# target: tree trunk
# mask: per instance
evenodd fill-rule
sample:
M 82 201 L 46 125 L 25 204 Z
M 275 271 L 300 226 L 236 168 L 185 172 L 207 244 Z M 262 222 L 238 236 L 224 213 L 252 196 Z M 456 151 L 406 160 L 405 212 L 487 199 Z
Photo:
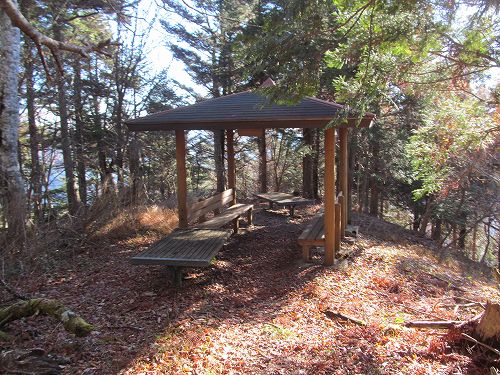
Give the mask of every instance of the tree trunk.
M 305 154 L 303 158 L 302 179 L 302 195 L 306 198 L 314 198 L 313 173 L 313 158 L 311 153 L 313 144 L 313 129 L 305 128 L 303 130 L 303 139 L 304 145 L 308 146 L 310 150 Z
M 420 219 L 420 223 L 419 232 L 421 235 L 425 235 L 427 231 L 427 227 L 431 219 L 432 214 L 434 207 L 434 197 L 430 196 L 427 199 L 425 210 Z
M 370 198 L 370 206 L 369 210 L 371 215 L 378 216 L 379 204 L 379 197 L 380 193 L 377 179 L 379 172 L 379 145 L 377 139 L 372 139 L 372 148 L 371 167 L 369 180 Z
M 81 68 L 79 59 L 76 57 L 74 65 L 74 88 L 75 96 L 74 94 L 75 116 L 75 138 L 76 142 L 75 149 L 75 154 L 77 166 L 78 189 L 80 201 L 83 206 L 87 206 L 87 189 L 86 168 L 84 154 L 84 138 L 83 133 L 84 129 L 83 114 L 82 86 L 81 75 Z
M 265 130 L 263 136 L 258 138 L 259 158 L 259 178 L 260 192 L 264 193 L 268 191 L 267 184 L 267 154 L 266 141 Z
M 436 218 L 434 221 L 432 228 L 431 238 L 435 241 L 440 244 L 441 240 L 442 230 L 442 221 L 440 218 Z
M 312 181 L 313 187 L 313 199 L 319 199 L 319 160 L 321 143 L 321 139 L 320 139 L 322 132 L 320 129 L 313 129 L 314 145 L 314 149 L 312 165 L 313 171 Z
M 477 259 L 477 223 L 473 228 L 472 234 L 471 253 L 471 259 L 474 261 L 478 260 Z
M 74 166 L 71 148 L 71 141 L 69 131 L 69 119 L 67 101 L 67 96 L 64 77 L 58 68 L 57 70 L 56 82 L 58 94 L 58 103 L 61 131 L 61 145 L 66 183 L 66 189 L 69 213 L 74 216 L 77 212 L 79 207 L 79 201 L 76 193 L 74 173 Z M 60 26 L 56 24 L 53 28 L 54 36 L 57 40 L 62 40 L 62 34 Z
M 459 225 L 458 244 L 458 248 L 462 250 L 465 250 L 466 241 L 467 227 L 466 225 L 467 221 L 467 215 L 463 213 L 462 213 L 461 217 L 462 221 Z
M 28 126 L 31 164 L 30 183 L 32 193 L 29 199 L 32 203 L 34 219 L 34 223 L 40 223 L 42 215 L 41 208 L 42 186 L 42 176 L 40 160 L 39 156 L 40 146 L 39 138 L 36 121 L 35 105 L 34 76 L 32 44 L 26 37 L 25 42 L 25 48 L 26 54 L 24 68 L 25 66 L 26 82 L 26 95 L 28 122 Z
M 4 205 L 5 215 L 8 227 L 8 235 L 9 239 L 23 238 L 25 226 L 25 192 L 18 157 L 18 149 L 19 127 L 20 123 L 19 114 L 18 83 L 18 68 L 20 64 L 20 29 L 12 27 L 10 18 L 0 9 L 0 172 L 0 185 L 4 191 Z
M 214 133 L 214 151 L 216 178 L 216 187 L 218 192 L 221 192 L 225 190 L 225 179 L 224 156 L 224 130 L 215 130 Z
M 137 202 L 142 194 L 142 180 L 140 164 L 140 144 L 137 135 L 133 133 L 129 146 L 129 162 L 131 182 L 131 200 L 134 204 Z M 163 198 L 164 196 L 165 190 L 163 186 Z

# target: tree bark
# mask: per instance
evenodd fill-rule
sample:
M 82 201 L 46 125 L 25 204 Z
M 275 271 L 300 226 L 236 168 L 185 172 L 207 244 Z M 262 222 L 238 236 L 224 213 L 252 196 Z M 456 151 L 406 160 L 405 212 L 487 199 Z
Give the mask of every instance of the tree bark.
M 58 94 L 58 103 L 61 131 L 61 145 L 65 175 L 68 206 L 69 213 L 74 216 L 77 212 L 79 208 L 79 202 L 76 191 L 74 173 L 74 164 L 72 155 L 70 134 L 69 133 L 69 120 L 67 100 L 66 101 L 67 96 L 64 77 L 60 71 L 58 70 L 56 78 L 56 82 Z M 53 27 L 54 37 L 60 41 L 62 38 L 62 33 L 60 25 L 56 24 Z
M 4 206 L 9 238 L 23 238 L 25 228 L 25 192 L 18 157 L 18 144 L 20 120 L 19 115 L 18 80 L 18 67 L 20 63 L 20 30 L 12 26 L 10 19 L 4 11 L 0 9 L 0 172 L 0 185 L 4 190 Z
M 320 129 L 313 129 L 314 147 L 313 159 L 312 163 L 313 173 L 312 179 L 313 189 L 313 199 L 319 199 L 319 159 L 321 144 L 321 133 Z
M 32 45 L 29 40 L 25 40 L 25 63 L 24 63 L 26 79 L 26 95 L 28 122 L 28 126 L 31 164 L 30 183 L 32 194 L 30 194 L 29 199 L 33 208 L 34 223 L 40 223 L 42 215 L 41 208 L 42 186 L 42 176 L 40 160 L 39 156 L 40 146 L 39 136 L 36 122 L 35 103 L 34 74 Z
M 379 172 L 379 144 L 377 139 L 372 139 L 372 148 L 371 167 L 369 180 L 370 198 L 370 206 L 369 210 L 371 215 L 378 216 L 379 204 L 379 199 L 380 193 L 377 179 Z
M 0 309 L 0 328 L 11 322 L 23 318 L 33 316 L 39 314 L 53 317 L 62 323 L 65 329 L 66 330 L 80 337 L 87 336 L 92 330 L 94 328 L 79 316 L 64 306 L 61 302 L 51 299 L 38 298 L 21 301 L 7 307 Z
M 84 138 L 83 134 L 84 130 L 83 111 L 82 89 L 81 72 L 81 67 L 79 59 L 75 59 L 74 68 L 74 88 L 75 96 L 74 94 L 75 116 L 75 138 L 76 142 L 75 149 L 75 153 L 77 169 L 78 187 L 79 196 L 81 204 L 85 207 L 88 204 L 87 199 L 87 188 L 86 169 L 84 153 Z
M 314 198 L 313 173 L 313 157 L 311 153 L 313 144 L 313 129 L 305 128 L 303 130 L 303 139 L 304 145 L 311 149 L 303 156 L 302 175 L 302 195 L 306 198 Z
M 264 193 L 268 191 L 267 182 L 267 154 L 266 139 L 265 130 L 263 136 L 258 138 L 259 158 L 259 178 L 260 192 Z
M 140 199 L 143 190 L 142 179 L 140 164 L 140 144 L 137 135 L 133 133 L 129 146 L 129 163 L 131 183 L 131 200 L 134 204 Z M 163 189 L 163 197 L 164 195 L 164 187 Z
M 224 130 L 215 130 L 214 133 L 214 154 L 216 177 L 216 188 L 219 193 L 225 190 L 225 179 L 224 156 Z

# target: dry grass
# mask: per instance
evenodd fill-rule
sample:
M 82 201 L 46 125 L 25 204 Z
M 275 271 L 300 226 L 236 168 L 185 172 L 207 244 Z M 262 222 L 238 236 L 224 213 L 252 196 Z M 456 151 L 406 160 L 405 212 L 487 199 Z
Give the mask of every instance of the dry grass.
M 157 206 L 148 206 L 142 205 L 133 207 L 123 208 L 119 210 L 109 217 L 106 221 L 102 222 L 100 228 L 96 228 L 93 237 L 97 239 L 105 239 L 112 242 L 132 240 L 137 236 L 160 237 L 169 234 L 172 230 L 178 226 L 178 219 L 177 214 L 173 209 Z

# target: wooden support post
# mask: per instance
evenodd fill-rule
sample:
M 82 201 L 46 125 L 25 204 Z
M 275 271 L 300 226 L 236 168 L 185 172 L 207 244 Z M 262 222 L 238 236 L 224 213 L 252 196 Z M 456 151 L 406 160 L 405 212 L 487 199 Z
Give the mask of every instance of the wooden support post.
M 239 230 L 239 217 L 238 217 L 233 220 L 233 230 L 234 234 L 238 234 Z
M 341 230 L 340 232 L 343 239 L 345 236 L 345 231 L 347 223 L 348 214 L 347 209 L 347 199 L 349 198 L 348 191 L 348 127 L 343 127 L 339 129 L 339 142 L 340 146 L 339 165 L 339 189 L 344 197 L 343 202 L 341 200 L 341 212 L 342 210 L 341 219 Z
M 235 164 L 234 141 L 234 132 L 231 128 L 226 131 L 227 142 L 228 176 L 228 188 L 234 191 L 233 197 L 231 205 L 236 205 L 236 171 Z
M 249 226 L 252 226 L 253 224 L 253 209 L 249 209 L 247 215 L 247 222 Z
M 176 138 L 176 155 L 177 177 L 177 188 L 178 208 L 178 212 L 179 228 L 187 228 L 188 224 L 187 215 L 187 186 L 186 163 L 186 143 L 185 134 L 184 130 L 175 130 Z
M 303 245 L 302 248 L 303 259 L 306 263 L 307 262 L 310 260 L 310 250 L 311 246 L 309 245 Z
M 335 252 L 336 252 L 340 251 L 341 241 L 342 236 L 341 235 L 341 220 L 342 222 L 341 204 L 336 202 L 335 207 Z
M 334 264 L 335 256 L 335 198 L 336 194 L 335 187 L 335 143 L 336 137 L 334 128 L 329 128 L 325 130 L 325 177 L 324 186 L 325 190 L 324 205 L 324 224 L 325 246 L 325 257 L 324 264 L 330 266 Z
M 182 285 L 183 274 L 182 273 L 182 268 L 180 267 L 173 267 L 173 282 L 174 286 L 180 288 Z

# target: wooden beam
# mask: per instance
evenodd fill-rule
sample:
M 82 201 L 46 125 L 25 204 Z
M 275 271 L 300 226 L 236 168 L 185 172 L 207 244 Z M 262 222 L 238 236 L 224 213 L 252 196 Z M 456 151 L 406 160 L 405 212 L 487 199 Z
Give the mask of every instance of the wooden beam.
M 348 214 L 347 211 L 348 187 L 348 128 L 340 128 L 339 131 L 340 155 L 339 156 L 339 188 L 344 198 L 341 202 L 341 208 L 342 212 L 341 217 L 341 231 L 340 231 L 342 238 L 345 236 L 345 230 L 347 223 Z
M 253 129 L 249 128 L 251 129 L 237 129 L 238 135 L 241 136 L 248 136 L 259 137 L 263 137 L 265 132 L 265 129 Z
M 232 205 L 236 204 L 236 171 L 235 164 L 234 141 L 234 133 L 232 129 L 226 130 L 227 144 L 227 148 L 228 170 L 228 188 L 233 190 L 233 198 Z
M 324 264 L 330 266 L 334 264 L 335 254 L 335 198 L 336 194 L 335 187 L 335 143 L 336 137 L 334 128 L 329 128 L 325 130 L 325 159 L 324 186 L 325 190 L 324 203 L 324 224 L 325 246 L 325 257 Z
M 188 224 L 187 215 L 187 185 L 186 162 L 186 143 L 185 134 L 184 130 L 175 130 L 176 138 L 176 155 L 177 177 L 177 187 L 178 209 L 179 228 L 187 228 Z

